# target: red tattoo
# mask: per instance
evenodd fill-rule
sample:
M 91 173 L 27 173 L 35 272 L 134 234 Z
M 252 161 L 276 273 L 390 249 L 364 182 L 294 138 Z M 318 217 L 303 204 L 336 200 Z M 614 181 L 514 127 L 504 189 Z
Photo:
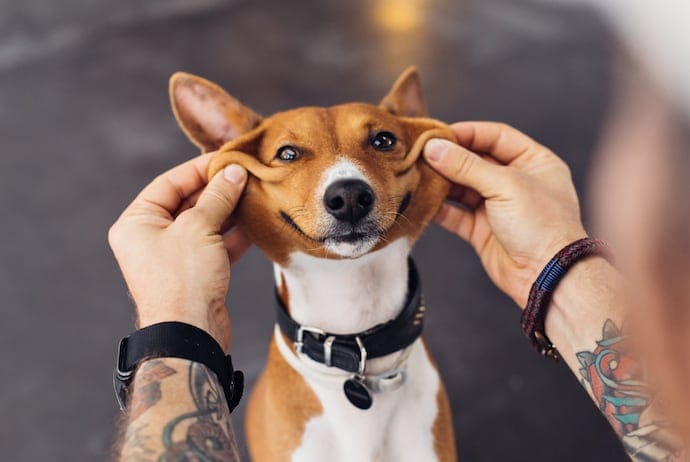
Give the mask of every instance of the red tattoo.
M 148 409 L 160 401 L 162 395 L 161 393 L 160 380 L 177 373 L 175 370 L 167 366 L 160 359 L 144 362 L 137 372 L 136 379 L 136 388 L 137 392 L 133 395 L 130 405 L 130 421 L 134 421 Z

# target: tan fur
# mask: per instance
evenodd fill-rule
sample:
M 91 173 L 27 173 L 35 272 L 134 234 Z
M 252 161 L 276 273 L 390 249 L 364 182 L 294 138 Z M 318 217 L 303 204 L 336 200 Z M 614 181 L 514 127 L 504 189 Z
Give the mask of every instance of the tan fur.
M 314 191 L 320 176 L 314 172 L 322 172 L 340 156 L 356 162 L 371 181 L 371 185 L 376 195 L 388 199 L 378 203 L 381 226 L 387 229 L 386 241 L 390 242 L 401 236 L 408 236 L 415 240 L 427 225 L 448 190 L 448 183 L 421 159 L 399 176 L 400 168 L 417 140 L 427 131 L 441 128 L 440 123 L 427 119 L 399 118 L 375 106 L 358 103 L 351 103 L 329 108 L 302 108 L 276 114 L 263 122 L 252 133 L 254 137 L 225 145 L 212 161 L 209 173 L 210 177 L 232 161 L 247 165 L 233 154 L 238 150 L 248 153 L 272 169 L 284 171 L 284 180 L 275 182 L 262 181 L 255 176 L 251 177 L 244 197 L 237 212 L 238 222 L 248 236 L 275 262 L 285 263 L 288 255 L 297 250 L 319 257 L 329 257 L 320 244 L 311 211 L 319 207 Z M 399 142 L 396 151 L 381 153 L 365 145 L 372 133 L 382 130 L 390 131 L 397 135 Z M 288 164 L 275 159 L 276 150 L 287 144 L 299 147 L 303 160 Z M 395 215 L 404 196 L 409 192 L 413 193 L 413 199 L 403 218 Z M 280 215 L 280 211 L 288 213 L 309 238 L 286 226 Z M 386 244 L 385 240 L 377 248 Z
M 308 107 L 290 110 L 262 119 L 214 84 L 189 74 L 177 73 L 171 79 L 170 92 L 175 114 L 180 125 L 188 136 L 205 151 L 218 149 L 219 138 L 226 141 L 210 164 L 209 178 L 230 162 L 236 162 L 260 174 L 279 176 L 283 181 L 262 181 L 255 175 L 251 176 L 243 198 L 236 212 L 238 223 L 245 233 L 271 260 L 280 264 L 286 263 L 289 254 L 297 250 L 319 257 L 334 258 L 322 248 L 311 211 L 317 208 L 313 192 L 320 173 L 339 156 L 357 162 L 371 180 L 375 194 L 386 199 L 377 203 L 380 225 L 387 230 L 385 238 L 373 251 L 402 236 L 417 239 L 435 213 L 450 187 L 448 182 L 435 172 L 421 159 L 400 174 L 400 168 L 411 153 L 417 157 L 422 143 L 416 143 L 424 134 L 434 130 L 435 135 L 453 140 L 452 131 L 442 122 L 420 117 L 427 114 L 416 72 L 412 67 L 401 76 L 379 106 L 360 103 L 351 103 L 325 108 Z M 367 145 L 370 135 L 381 130 L 390 131 L 398 137 L 399 143 L 394 151 L 382 153 Z M 286 164 L 274 158 L 278 149 L 287 144 L 299 147 L 302 157 L 299 161 Z M 280 217 L 280 211 L 287 213 L 311 239 L 290 228 Z M 412 192 L 412 200 L 403 217 L 395 215 L 400 203 L 407 192 Z M 200 95 L 201 101 L 193 102 L 193 95 Z M 415 104 L 404 103 L 411 99 Z
M 432 430 L 435 444 L 434 448 L 440 462 L 453 462 L 457 461 L 457 454 L 455 444 L 455 437 L 449 401 L 445 386 L 442 381 L 437 396 L 438 414 Z
M 434 442 L 434 448 L 440 462 L 457 462 L 457 453 L 456 449 L 454 428 L 450 404 L 445 386 L 443 380 L 441 380 L 437 396 L 437 402 L 438 414 L 434 423 L 432 430 Z M 437 365 L 426 342 L 424 342 L 425 351 L 429 360 L 438 371 Z
M 247 442 L 252 460 L 281 462 L 287 461 L 299 444 L 307 421 L 323 413 L 321 403 L 306 382 L 283 358 L 278 350 L 274 339 L 270 344 L 267 364 L 251 394 L 246 416 L 246 426 Z
M 323 208 L 314 192 L 322 172 L 342 157 L 353 163 L 366 175 L 378 200 L 373 211 L 384 234 L 374 251 L 401 237 L 406 237 L 412 242 L 419 237 L 448 193 L 449 183 L 429 167 L 419 156 L 424 143 L 431 136 L 455 140 L 452 131 L 441 122 L 425 118 L 426 109 L 417 72 L 412 67 L 404 72 L 378 106 L 360 103 L 344 104 L 327 108 L 307 107 L 281 112 L 263 119 L 213 83 L 189 74 L 177 73 L 171 78 L 170 93 L 175 115 L 180 125 L 193 142 L 204 151 L 218 150 L 209 166 L 209 178 L 230 163 L 240 163 L 251 173 L 244 195 L 236 211 L 237 221 L 247 236 L 273 261 L 283 265 L 287 264 L 291 253 L 298 251 L 322 258 L 336 258 L 323 248 L 313 211 Z M 266 367 L 251 395 L 246 420 L 248 443 L 253 461 L 285 461 L 298 446 L 307 421 L 323 412 L 321 403 L 302 377 L 287 364 L 272 340 Z M 439 411 L 433 430 L 436 451 L 441 461 L 455 461 L 453 429 L 447 395 L 442 385 L 437 398 Z M 399 139 L 395 149 L 389 152 L 376 151 L 370 144 L 371 137 L 378 131 L 390 131 Z M 284 145 L 296 146 L 302 157 L 289 164 L 276 159 L 276 152 Z M 284 279 L 278 294 L 289 307 L 289 294 Z M 409 205 L 402 215 L 397 213 L 406 194 L 412 194 Z M 289 226 L 281 216 L 281 212 L 288 214 L 304 234 Z

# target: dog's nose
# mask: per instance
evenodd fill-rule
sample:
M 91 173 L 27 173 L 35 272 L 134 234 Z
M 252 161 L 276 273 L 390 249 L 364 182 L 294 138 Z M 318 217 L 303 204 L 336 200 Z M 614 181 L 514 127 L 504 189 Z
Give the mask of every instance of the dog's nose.
M 363 218 L 372 210 L 375 200 L 374 192 L 368 184 L 361 180 L 348 179 L 336 181 L 327 188 L 324 195 L 324 204 L 327 212 L 337 219 L 355 224 Z

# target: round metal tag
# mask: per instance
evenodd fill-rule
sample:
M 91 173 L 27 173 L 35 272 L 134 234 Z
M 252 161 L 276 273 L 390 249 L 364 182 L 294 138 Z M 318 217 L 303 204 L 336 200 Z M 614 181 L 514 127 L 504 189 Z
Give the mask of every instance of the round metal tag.
M 370 408 L 373 402 L 371 394 L 363 382 L 354 378 L 346 380 L 343 386 L 344 393 L 351 404 L 360 409 L 365 410 Z

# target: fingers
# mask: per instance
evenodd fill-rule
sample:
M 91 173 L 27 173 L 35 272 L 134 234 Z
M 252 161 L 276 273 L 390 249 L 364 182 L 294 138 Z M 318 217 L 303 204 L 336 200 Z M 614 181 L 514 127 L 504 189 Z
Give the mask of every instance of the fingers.
M 441 139 L 433 139 L 426 143 L 424 150 L 424 157 L 433 168 L 448 179 L 455 183 L 472 188 L 480 194 L 483 198 L 487 199 L 497 196 L 506 176 L 503 166 L 493 164 L 483 159 L 479 156 L 468 150 L 449 141 Z
M 492 122 L 460 122 L 451 126 L 457 137 L 459 144 L 472 151 L 486 153 L 492 156 L 503 164 L 509 164 L 526 153 L 540 149 L 541 145 L 520 131 L 504 123 Z
M 238 228 L 234 228 L 223 236 L 224 245 L 225 245 L 231 265 L 232 265 L 239 260 L 250 246 L 250 241 L 242 231 Z
M 234 210 L 239 200 L 247 180 L 247 173 L 245 169 L 240 166 L 235 164 L 231 164 L 213 178 L 199 197 L 194 208 L 195 213 L 200 216 L 201 224 L 208 232 L 219 233 L 223 225 Z
M 183 212 L 193 207 L 196 203 L 201 194 L 201 190 L 195 192 L 189 196 L 181 203 L 176 211 L 173 215 L 175 217 L 179 215 Z
M 145 209 L 152 214 L 170 218 L 186 199 L 206 185 L 206 173 L 212 153 L 208 153 L 181 164 L 160 175 L 140 192 L 129 208 Z
M 473 212 L 457 207 L 447 203 L 443 203 L 434 218 L 434 221 L 449 231 L 459 236 L 467 242 L 470 242 L 475 224 L 475 216 Z

